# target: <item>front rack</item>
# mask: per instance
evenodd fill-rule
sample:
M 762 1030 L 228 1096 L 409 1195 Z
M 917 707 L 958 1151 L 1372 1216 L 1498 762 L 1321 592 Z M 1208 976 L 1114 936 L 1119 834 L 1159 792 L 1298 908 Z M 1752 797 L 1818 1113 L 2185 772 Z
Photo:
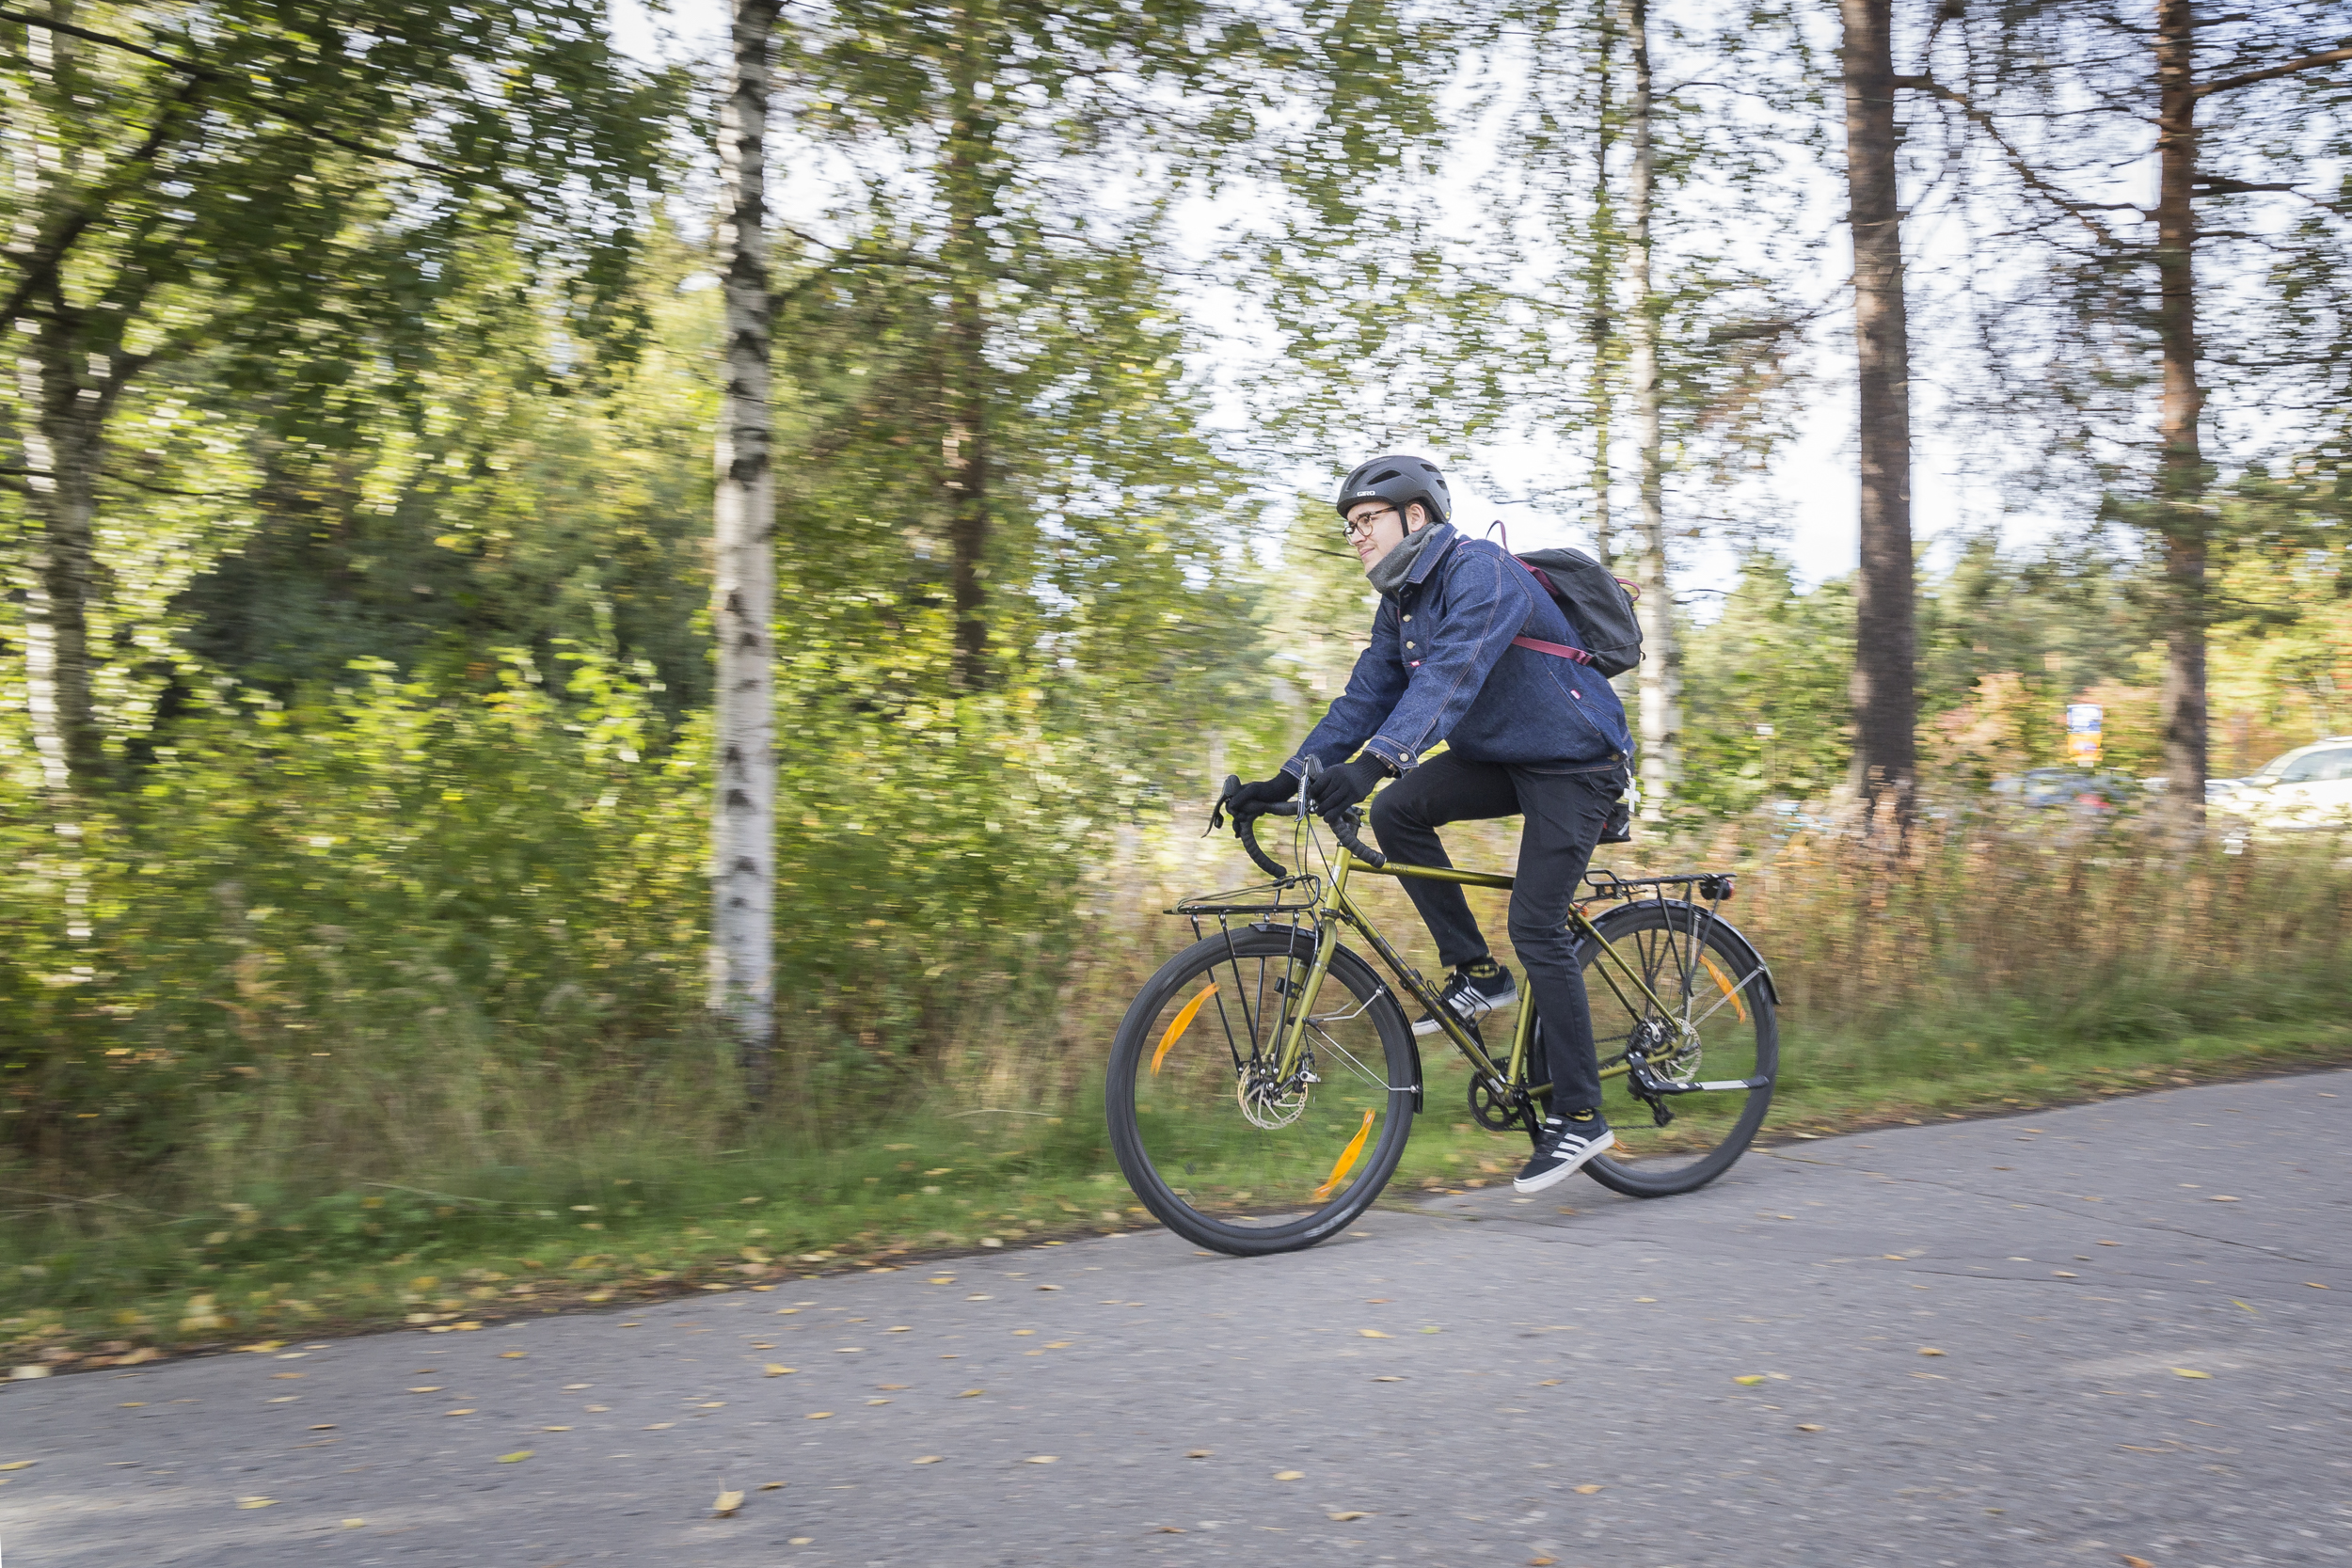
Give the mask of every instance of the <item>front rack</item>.
M 1166 912 L 1195 918 L 1203 915 L 1276 915 L 1304 913 L 1314 908 L 1322 897 L 1323 882 L 1319 876 L 1302 873 L 1276 882 L 1258 884 L 1235 890 L 1195 896 L 1181 901 Z

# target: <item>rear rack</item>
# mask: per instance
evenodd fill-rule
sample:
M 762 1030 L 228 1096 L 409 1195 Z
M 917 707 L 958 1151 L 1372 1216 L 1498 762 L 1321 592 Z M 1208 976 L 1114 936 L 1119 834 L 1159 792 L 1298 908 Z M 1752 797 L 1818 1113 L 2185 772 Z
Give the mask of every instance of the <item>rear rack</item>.
M 1607 870 L 1587 873 L 1583 880 L 1592 890 L 1591 898 L 1616 899 L 1663 898 L 1666 886 L 1677 887 L 1685 898 L 1694 895 L 1710 903 L 1728 901 L 1736 895 L 1736 879 L 1733 873 L 1692 872 L 1643 877 L 1625 877 Z

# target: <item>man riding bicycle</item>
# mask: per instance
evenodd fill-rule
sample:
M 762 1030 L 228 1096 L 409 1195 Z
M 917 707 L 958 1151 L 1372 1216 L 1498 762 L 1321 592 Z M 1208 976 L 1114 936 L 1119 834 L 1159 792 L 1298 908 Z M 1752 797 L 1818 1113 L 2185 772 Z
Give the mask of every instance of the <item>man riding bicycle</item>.
M 1241 786 L 1230 802 L 1238 819 L 1295 797 L 1311 756 L 1319 766 L 1306 804 L 1326 816 L 1360 803 L 1385 780 L 1395 781 L 1373 800 L 1369 818 L 1384 854 L 1409 864 L 1452 866 L 1435 829 L 1448 823 L 1520 815 L 1524 822 L 1507 927 L 1537 1010 L 1552 1090 L 1549 1116 L 1515 1189 L 1534 1193 L 1565 1179 L 1613 1144 L 1604 1117 L 1590 1010 L 1567 919 L 1575 893 L 1628 783 L 1631 743 L 1622 705 L 1609 683 L 1586 665 L 1525 644 L 1592 646 L 1532 570 L 1493 543 L 1467 538 L 1450 525 L 1450 490 L 1440 469 L 1424 459 L 1392 454 L 1359 465 L 1341 487 L 1336 503 L 1348 540 L 1380 597 L 1369 648 L 1359 657 L 1344 691 L 1275 778 Z M 1439 1001 L 1467 1023 L 1518 998 L 1511 974 L 1493 958 L 1459 885 L 1412 879 L 1404 883 L 1452 974 Z M 1424 1016 L 1415 1033 L 1438 1033 L 1438 1020 Z

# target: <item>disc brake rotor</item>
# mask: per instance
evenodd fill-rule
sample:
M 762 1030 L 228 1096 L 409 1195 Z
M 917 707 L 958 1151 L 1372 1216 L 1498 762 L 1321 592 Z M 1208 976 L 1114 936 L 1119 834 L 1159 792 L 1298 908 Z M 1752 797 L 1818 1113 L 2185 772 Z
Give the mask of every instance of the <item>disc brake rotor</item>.
M 1289 1084 L 1279 1084 L 1255 1066 L 1246 1069 L 1238 1078 L 1236 1095 L 1243 1116 L 1253 1125 L 1264 1130 L 1279 1130 L 1297 1120 L 1307 1107 L 1310 1087 L 1315 1080 L 1308 1061 L 1302 1058 L 1298 1074 Z

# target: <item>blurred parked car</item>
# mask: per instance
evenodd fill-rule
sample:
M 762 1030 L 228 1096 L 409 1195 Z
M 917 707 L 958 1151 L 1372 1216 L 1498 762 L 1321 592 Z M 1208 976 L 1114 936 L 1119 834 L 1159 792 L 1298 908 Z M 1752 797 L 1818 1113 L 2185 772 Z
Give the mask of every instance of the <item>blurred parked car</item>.
M 2352 828 L 2352 735 L 2326 738 L 2287 752 L 2243 778 L 2214 781 L 2208 785 L 2207 804 L 2260 833 L 2279 833 Z
M 2141 788 L 2137 781 L 2118 774 L 2099 773 L 2065 767 L 2030 768 L 2020 774 L 1996 779 L 1992 785 L 1994 794 L 2032 809 L 2073 807 L 2092 811 L 2113 811 L 2129 802 Z

